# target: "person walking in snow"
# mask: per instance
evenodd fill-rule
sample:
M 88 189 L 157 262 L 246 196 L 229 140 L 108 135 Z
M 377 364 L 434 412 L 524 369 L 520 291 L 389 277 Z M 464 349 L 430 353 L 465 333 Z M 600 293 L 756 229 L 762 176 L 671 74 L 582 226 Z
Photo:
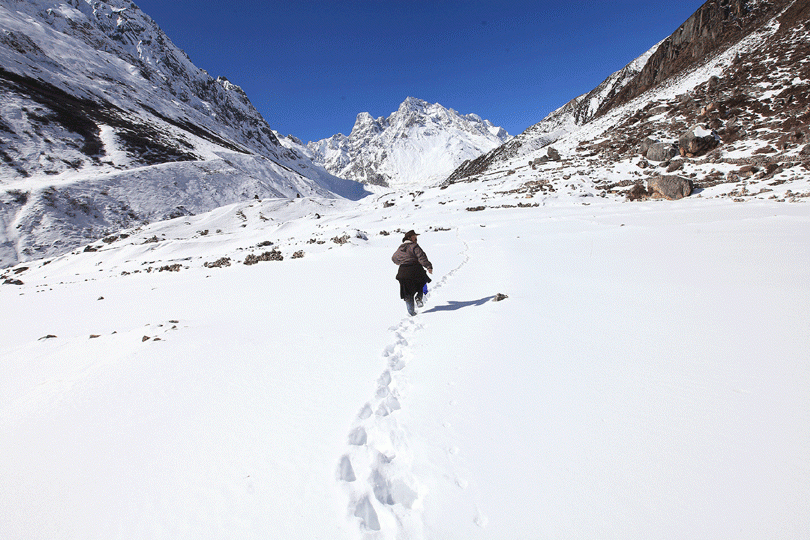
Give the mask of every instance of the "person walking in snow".
M 425 253 L 417 242 L 418 234 L 411 230 L 404 234 L 403 242 L 393 255 L 391 260 L 400 267 L 396 276 L 400 284 L 400 296 L 405 302 L 408 313 L 412 316 L 416 314 L 414 302 L 418 308 L 423 306 L 423 287 L 431 281 L 427 274 L 432 274 L 433 268 Z

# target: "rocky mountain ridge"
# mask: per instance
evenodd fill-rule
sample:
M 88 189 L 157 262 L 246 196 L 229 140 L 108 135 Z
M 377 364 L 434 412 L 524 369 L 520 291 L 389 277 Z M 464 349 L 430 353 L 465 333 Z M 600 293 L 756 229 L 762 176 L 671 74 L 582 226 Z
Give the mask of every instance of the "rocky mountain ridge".
M 511 137 L 507 132 L 474 114 L 463 115 L 452 109 L 448 109 L 439 104 L 432 104 L 409 96 L 391 115 L 374 119 L 368 112 L 359 113 L 349 137 L 339 133 L 330 138 L 307 144 L 314 161 L 336 176 L 380 186 L 399 186 L 426 185 L 443 179 L 462 162 L 498 146 Z
M 798 201 L 810 195 L 787 188 L 795 180 L 804 180 L 810 169 L 809 123 L 810 119 L 810 9 L 805 1 L 709 1 L 673 34 L 647 54 L 617 92 L 604 94 L 604 99 L 593 104 L 583 95 L 500 147 L 463 164 L 446 179 L 445 185 L 515 174 L 527 178 L 526 192 L 564 188 L 610 196 L 678 198 L 718 184 L 728 184 L 726 195 L 743 201 L 752 196 Z M 707 49 L 715 36 L 719 44 Z M 582 112 L 597 110 L 590 118 Z M 672 190 L 662 189 L 663 184 L 671 184 Z M 548 128 L 563 126 L 556 132 Z
M 760 28 L 783 10 L 792 1 L 788 0 L 761 1 L 757 0 L 712 0 L 705 3 L 670 36 L 656 47 L 655 52 L 650 56 L 636 76 L 618 92 L 602 103 L 596 115 L 604 114 L 612 108 L 627 102 L 682 71 L 690 69 L 694 65 L 723 51 L 737 43 L 746 36 Z
M 89 125 L 107 121 L 130 136 L 121 138 L 124 145 L 134 145 L 130 156 L 142 165 L 171 160 L 192 160 L 199 157 L 177 133 L 161 133 L 163 139 L 147 131 L 160 128 L 161 121 L 234 151 L 258 153 L 277 157 L 279 147 L 274 135 L 241 89 L 222 77 L 215 79 L 197 67 L 170 40 L 147 15 L 125 0 L 53 2 L 12 0 L 4 15 L 5 28 L 0 37 L 3 46 L 4 86 L 44 108 L 57 108 L 59 99 L 72 100 L 78 107 L 70 118 L 64 117 L 69 111 L 57 111 L 54 120 L 68 128 L 86 123 L 88 129 L 73 133 L 84 137 L 83 146 L 103 150 L 103 141 Z M 14 170 L 3 169 L 3 180 L 14 179 L 14 174 L 56 174 L 72 167 L 68 164 L 46 166 L 35 159 Z M 56 142 L 36 141 L 39 152 L 66 151 Z M 92 166 L 106 157 L 101 154 L 77 156 L 85 166 Z M 12 157 L 16 145 L 7 145 L 4 151 Z M 141 118 L 148 118 L 149 127 L 139 128 Z M 23 173 L 24 165 L 33 168 Z M 138 148 L 139 143 L 153 147 Z M 33 115 L 31 124 L 37 125 Z

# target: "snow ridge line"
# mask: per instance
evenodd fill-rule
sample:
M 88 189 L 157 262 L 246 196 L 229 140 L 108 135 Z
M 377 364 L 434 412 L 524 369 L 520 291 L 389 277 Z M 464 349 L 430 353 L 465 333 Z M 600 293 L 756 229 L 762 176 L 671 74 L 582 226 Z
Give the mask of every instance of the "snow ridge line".
M 417 540 L 424 537 L 421 502 L 427 492 L 426 486 L 413 473 L 414 456 L 411 448 L 407 426 L 399 422 L 395 413 L 402 409 L 401 398 L 408 385 L 407 379 L 402 372 L 413 357 L 409 344 L 410 338 L 424 326 L 418 318 L 407 317 L 390 329 L 395 339 L 385 347 L 382 355 L 388 365 L 378 379 L 374 397 L 361 408 L 348 435 L 348 451 L 339 459 L 338 478 L 349 495 L 349 514 L 357 518 L 362 532 L 375 538 L 397 539 L 404 538 Z M 431 288 L 433 295 L 470 260 L 468 244 L 461 239 L 457 228 L 456 235 L 463 246 L 463 259 L 459 265 L 442 276 Z

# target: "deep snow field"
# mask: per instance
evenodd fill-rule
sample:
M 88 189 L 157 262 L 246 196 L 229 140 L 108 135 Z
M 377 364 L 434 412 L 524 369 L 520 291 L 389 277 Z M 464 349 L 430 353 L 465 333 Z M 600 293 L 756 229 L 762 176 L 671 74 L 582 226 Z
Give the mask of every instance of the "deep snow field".
M 810 204 L 712 197 L 712 189 L 680 201 L 625 202 L 571 194 L 527 199 L 495 192 L 510 186 L 476 183 L 410 193 L 379 193 L 358 202 L 305 199 L 252 201 L 148 226 L 51 260 L 30 262 L 0 273 L 21 285 L 0 284 L 0 538 L 6 539 L 497 539 L 793 539 L 810 538 Z M 406 316 L 390 258 L 405 231 L 414 228 L 435 268 L 427 305 L 413 318 Z M 246 265 L 244 259 L 276 249 L 283 258 Z M 485 199 L 486 210 L 468 212 Z

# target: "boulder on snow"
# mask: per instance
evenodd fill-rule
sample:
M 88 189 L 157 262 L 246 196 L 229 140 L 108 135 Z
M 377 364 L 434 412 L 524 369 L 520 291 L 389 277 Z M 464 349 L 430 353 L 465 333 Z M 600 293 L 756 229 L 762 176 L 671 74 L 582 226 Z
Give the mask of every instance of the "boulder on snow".
M 533 170 L 537 166 L 541 165 L 550 161 L 561 161 L 561 156 L 557 150 L 552 147 L 549 147 L 545 155 L 538 157 L 528 163 Z
M 649 194 L 646 188 L 641 184 L 636 184 L 627 192 L 627 199 L 630 201 L 638 200 L 642 200 L 647 198 Z
M 648 191 L 652 197 L 663 198 L 670 200 L 676 200 L 690 195 L 695 187 L 690 179 L 672 175 L 664 175 L 651 178 L 648 182 Z
M 675 147 L 671 144 L 661 142 L 657 142 L 649 146 L 647 150 L 646 157 L 648 160 L 657 162 L 666 161 L 679 154 Z
M 657 140 L 649 137 L 647 137 L 640 143 L 639 148 L 639 152 L 642 156 L 646 156 L 648 150 L 652 145 L 661 142 Z
M 714 131 L 710 131 L 699 125 L 695 125 L 680 136 L 678 144 L 681 156 L 692 157 L 702 154 L 716 147 L 719 143 L 719 139 L 717 135 Z

